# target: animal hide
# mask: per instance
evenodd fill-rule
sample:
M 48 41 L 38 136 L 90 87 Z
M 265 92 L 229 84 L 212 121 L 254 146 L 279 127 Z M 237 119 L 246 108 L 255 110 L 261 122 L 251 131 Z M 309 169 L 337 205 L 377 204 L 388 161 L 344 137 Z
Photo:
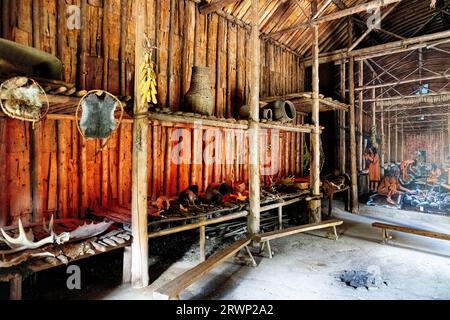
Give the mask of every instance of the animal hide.
M 107 95 L 104 99 L 100 98 L 94 93 L 87 96 L 82 103 L 82 117 L 80 121 L 80 127 L 85 137 L 95 139 L 105 139 L 109 137 L 116 128 L 114 113 L 117 106 L 117 102 L 111 96 Z

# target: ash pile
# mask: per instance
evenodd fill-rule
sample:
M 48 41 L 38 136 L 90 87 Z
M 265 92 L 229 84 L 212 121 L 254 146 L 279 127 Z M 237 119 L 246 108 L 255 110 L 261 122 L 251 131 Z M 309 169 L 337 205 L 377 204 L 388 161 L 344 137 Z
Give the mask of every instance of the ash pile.
M 373 273 L 365 271 L 344 271 L 344 273 L 340 276 L 340 280 L 348 286 L 352 287 L 356 289 L 360 288 L 364 288 L 368 289 L 373 288 L 379 288 L 384 285 L 388 285 L 387 282 L 383 281 L 380 275 Z

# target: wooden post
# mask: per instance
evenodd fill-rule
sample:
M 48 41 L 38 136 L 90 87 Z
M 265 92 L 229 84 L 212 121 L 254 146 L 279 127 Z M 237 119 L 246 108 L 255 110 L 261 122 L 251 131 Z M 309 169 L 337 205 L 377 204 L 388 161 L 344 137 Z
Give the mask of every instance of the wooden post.
M 358 187 L 357 164 L 356 150 L 355 115 L 355 90 L 354 67 L 354 57 L 351 57 L 349 61 L 349 103 L 350 107 L 349 114 L 350 147 L 350 160 L 351 164 L 350 168 L 351 182 L 351 204 L 350 209 L 352 213 L 359 213 L 358 194 Z M 349 19 L 348 29 L 349 37 L 352 37 L 353 31 L 353 21 Z
M 340 109 L 339 114 L 339 122 L 340 130 L 339 139 L 340 160 L 341 160 L 340 164 L 340 168 L 341 174 L 346 174 L 346 139 L 345 135 L 346 117 L 346 112 Z M 344 59 L 341 64 L 341 80 L 340 84 L 341 100 L 342 103 L 346 103 L 346 64 Z
M 384 114 L 383 107 L 381 107 L 382 112 L 381 113 L 381 154 L 381 160 L 382 172 L 380 173 L 384 174 L 383 169 L 385 165 L 385 153 L 386 148 L 385 145 L 385 127 Z
M 349 112 L 350 132 L 350 149 L 351 171 L 351 213 L 359 213 L 358 196 L 358 183 L 356 153 L 356 145 L 355 122 L 355 99 L 354 90 L 355 86 L 354 77 L 354 58 L 352 57 L 349 61 L 349 92 L 350 108 Z
M 310 175 L 311 191 L 314 198 L 320 194 L 320 136 L 319 113 L 320 104 L 319 97 L 319 39 L 318 26 L 314 24 L 311 28 L 313 45 L 312 43 L 312 54 L 313 58 L 312 71 L 312 123 L 314 127 L 311 134 L 311 155 L 312 157 L 310 167 Z M 322 218 L 321 213 L 321 200 L 313 200 L 309 202 L 309 213 L 310 223 L 316 223 L 321 222 Z M 312 14 L 314 15 L 317 11 L 317 1 L 311 2 L 312 8 Z
M 447 124 L 447 133 L 448 137 L 447 144 L 448 151 L 447 153 L 447 157 L 450 157 L 450 115 L 448 115 Z
M 358 139 L 357 152 L 358 170 L 361 171 L 363 170 L 363 155 L 364 151 L 363 144 L 363 118 L 364 98 L 363 91 L 358 92 L 358 106 L 359 104 L 358 113 Z M 364 70 L 363 61 L 362 59 L 358 64 L 358 82 L 359 86 L 364 86 L 364 78 L 363 74 Z
M 12 279 L 10 281 L 10 300 L 14 301 L 18 301 L 22 300 L 22 284 L 23 280 L 22 276 L 17 275 Z
M 140 80 L 139 73 L 135 71 L 135 95 L 134 112 L 135 116 L 133 130 L 132 193 L 132 233 L 133 237 L 132 250 L 132 286 L 135 288 L 142 288 L 148 286 L 149 282 L 148 267 L 148 228 L 147 205 L 148 190 L 147 171 L 148 127 L 148 105 L 141 101 L 138 88 Z M 137 0 L 135 4 L 135 15 L 136 19 L 135 32 L 136 41 L 135 58 L 136 71 L 144 58 L 144 48 L 146 17 L 146 0 Z
M 403 161 L 405 159 L 404 148 L 405 150 L 405 146 L 404 129 L 404 123 L 402 120 L 401 131 L 401 150 L 399 162 Z
M 388 128 L 387 146 L 387 160 L 388 164 L 390 164 L 392 159 L 391 158 L 391 124 L 390 111 L 388 111 L 388 123 L 387 130 Z
M 251 18 L 252 16 L 250 45 L 251 51 L 251 62 L 250 93 L 249 146 L 250 168 L 250 190 L 248 224 L 248 229 L 250 236 L 258 234 L 260 230 L 260 177 L 259 154 L 260 147 L 259 134 L 259 118 L 260 70 L 260 51 L 259 28 L 259 0 L 252 0 L 251 5 Z
M 398 163 L 398 153 L 399 155 L 398 148 L 399 150 L 398 145 L 398 119 L 397 114 L 396 112 L 395 123 L 395 134 L 394 151 L 394 162 L 397 163 Z

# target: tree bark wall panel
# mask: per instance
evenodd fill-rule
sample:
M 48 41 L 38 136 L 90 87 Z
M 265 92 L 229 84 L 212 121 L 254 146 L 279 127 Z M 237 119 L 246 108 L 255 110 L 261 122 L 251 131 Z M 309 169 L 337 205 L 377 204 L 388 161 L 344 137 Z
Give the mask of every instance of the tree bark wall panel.
M 405 159 L 415 159 L 418 151 L 426 151 L 427 155 L 426 162 L 429 164 L 435 163 L 440 165 L 446 159 L 442 159 L 442 149 L 448 144 L 447 140 L 448 140 L 446 132 L 444 135 L 444 143 L 442 143 L 441 132 L 435 133 L 423 133 L 405 134 L 405 146 L 404 144 Z
M 2 0 L 2 35 L 8 39 L 27 45 L 36 47 L 59 57 L 64 65 L 64 81 L 75 82 L 80 89 L 106 89 L 115 94 L 132 96 L 134 84 L 134 50 L 133 9 L 134 1 L 118 0 L 89 1 L 85 0 L 68 0 L 64 1 L 50 0 Z M 183 110 L 183 98 L 190 86 L 192 66 L 197 65 L 211 67 L 210 78 L 215 104 L 215 115 L 219 117 L 230 117 L 236 115 L 246 100 L 249 88 L 247 76 L 249 72 L 248 47 L 249 31 L 215 14 L 203 15 L 199 13 L 196 4 L 189 0 L 148 0 L 147 5 L 147 30 L 150 38 L 158 47 L 154 55 L 158 79 L 159 107 L 168 107 L 174 110 Z M 265 41 L 261 47 L 263 62 L 261 66 L 262 75 L 261 80 L 262 96 L 280 95 L 303 91 L 303 71 L 298 57 L 271 43 Z M 68 11 L 69 6 L 80 9 L 82 26 L 81 30 L 69 28 L 68 22 L 75 11 Z M 33 7 L 40 14 L 33 14 Z
M 123 123 L 103 152 L 98 152 L 100 142 L 82 140 L 74 122 L 67 120 L 46 120 L 38 124 L 34 132 L 28 124 L 0 117 L 0 185 L 4 191 L 0 195 L 0 225 L 15 223 L 20 216 L 24 221 L 37 220 L 54 213 L 61 217 L 83 216 L 85 209 L 99 205 L 106 206 L 111 204 L 128 205 L 131 199 L 132 124 Z M 134 1 L 126 0 L 16 0 L 1 0 L 1 34 L 5 38 L 38 48 L 59 57 L 64 65 L 64 81 L 76 83 L 78 89 L 105 89 L 120 96 L 132 96 L 134 89 L 134 42 L 133 11 Z M 184 109 L 183 98 L 190 86 L 193 65 L 207 65 L 209 69 L 216 117 L 235 117 L 246 102 L 250 91 L 249 75 L 251 71 L 249 39 L 249 31 L 215 14 L 205 15 L 199 14 L 196 4 L 189 0 L 147 0 L 147 29 L 150 40 L 159 47 L 154 53 L 155 68 L 158 77 L 159 107 L 168 107 L 175 111 Z M 190 184 L 198 184 L 203 191 L 210 182 L 227 180 L 248 181 L 248 151 L 239 156 L 239 151 L 248 150 L 248 138 L 243 130 L 219 131 L 219 135 L 204 140 L 205 128 L 201 129 L 152 125 L 149 134 L 149 193 L 152 200 L 162 195 L 173 197 Z M 264 59 L 261 68 L 262 97 L 303 91 L 304 72 L 298 57 L 271 43 L 264 42 L 261 49 Z M 269 147 L 261 153 L 271 155 L 279 168 L 278 175 L 300 175 L 303 156 L 296 156 L 303 144 L 304 134 L 281 134 L 280 147 L 286 154 L 277 153 Z M 170 138 L 178 136 L 172 132 L 182 129 L 190 132 L 191 143 L 180 153 L 180 164 L 171 164 L 171 156 L 178 143 Z M 67 23 L 69 6 L 81 9 L 82 30 L 69 30 Z M 218 163 L 207 163 L 201 158 L 205 152 L 224 159 Z M 35 159 L 32 165 L 30 140 L 33 140 Z M 267 184 L 270 179 L 262 177 Z M 266 139 L 270 145 L 270 135 Z
M 37 170 L 31 172 L 30 149 L 30 135 L 34 133 L 29 124 L 20 121 L 0 118 L 0 168 L 2 172 L 0 179 L 2 191 L 0 195 L 0 216 L 2 225 L 16 223 L 20 217 L 24 221 L 31 221 L 33 199 L 38 202 L 35 221 L 54 214 L 59 218 L 84 216 L 84 208 L 93 208 L 97 206 L 123 205 L 128 206 L 131 200 L 131 167 L 132 125 L 126 122 L 113 135 L 107 147 L 99 152 L 101 145 L 98 141 L 83 140 L 79 134 L 75 122 L 68 120 L 45 120 L 38 124 L 34 132 L 35 146 L 38 157 L 35 158 Z M 187 126 L 171 126 L 156 124 L 151 126 L 149 137 L 150 144 L 149 153 L 149 195 L 152 200 L 156 200 L 159 196 L 176 197 L 178 193 L 192 184 L 198 184 L 203 191 L 211 182 L 228 182 L 241 181 L 248 182 L 248 137 L 245 131 L 228 129 L 194 128 Z M 296 146 L 293 142 L 293 137 L 297 135 L 298 142 L 305 138 L 303 134 L 269 132 L 262 136 L 261 159 L 262 182 L 267 184 L 273 176 L 300 176 L 303 169 L 301 166 L 302 156 L 296 159 Z M 37 181 L 37 193 L 33 194 L 31 181 Z M 280 143 L 278 152 L 276 148 L 277 139 Z M 83 187 L 83 175 L 87 179 Z M 213 157 L 207 160 L 203 155 Z

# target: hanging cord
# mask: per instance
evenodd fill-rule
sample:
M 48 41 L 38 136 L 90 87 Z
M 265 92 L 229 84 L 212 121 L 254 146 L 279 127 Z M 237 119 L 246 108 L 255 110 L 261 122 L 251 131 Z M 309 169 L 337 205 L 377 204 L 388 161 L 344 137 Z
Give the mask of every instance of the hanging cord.
M 32 119 L 21 116 L 22 115 L 13 114 L 5 107 L 2 101 L 2 99 L 0 99 L 0 106 L 3 112 L 9 117 L 20 120 L 30 122 L 32 122 L 32 129 L 34 130 L 36 126 L 36 124 L 43 120 L 47 115 L 49 112 L 50 107 L 49 104 L 49 100 L 47 95 L 44 89 L 34 80 L 29 78 L 21 77 L 16 77 L 8 80 L 4 82 L 0 85 L 0 93 L 4 90 L 14 90 L 12 89 L 8 89 L 4 88 L 8 83 L 14 81 L 14 79 L 17 79 L 22 78 L 27 79 L 27 81 L 24 85 L 30 82 L 41 90 L 41 94 L 45 97 L 46 103 L 46 108 L 44 112 L 40 115 L 39 119 Z
M 121 125 L 123 119 L 124 113 L 124 107 L 122 103 L 117 97 L 106 91 L 102 90 L 91 90 L 82 97 L 79 102 L 77 107 L 75 117 L 76 115 L 76 120 L 77 128 L 81 136 L 85 139 L 87 139 L 85 135 L 81 129 L 79 121 L 79 110 L 82 108 L 81 105 L 84 99 L 91 94 L 95 94 L 98 96 L 100 96 L 104 94 L 108 95 L 118 102 L 118 104 L 121 111 L 121 113 L 117 125 L 116 123 L 116 127 L 115 132 Z M 103 152 L 104 149 L 108 144 L 112 136 L 112 132 L 109 137 L 106 139 L 102 145 L 97 151 L 95 155 L 96 157 L 99 153 Z

